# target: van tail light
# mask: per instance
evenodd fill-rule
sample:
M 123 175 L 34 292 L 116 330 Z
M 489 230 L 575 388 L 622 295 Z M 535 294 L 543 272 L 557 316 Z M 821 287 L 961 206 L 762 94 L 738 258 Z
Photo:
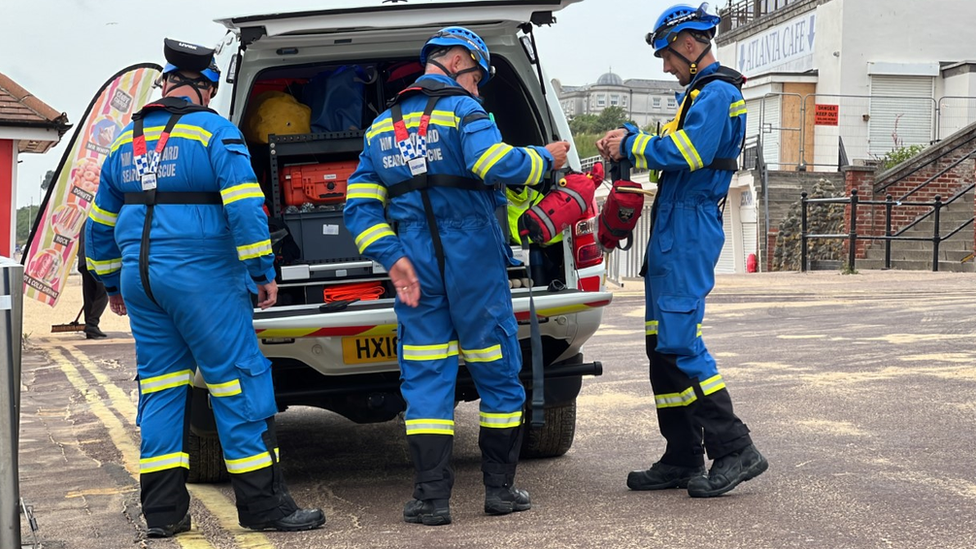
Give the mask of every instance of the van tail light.
M 576 222 L 573 227 L 573 242 L 574 256 L 577 269 L 589 267 L 601 264 L 603 260 L 603 256 L 601 251 L 595 240 L 596 232 L 596 217 L 589 217 Z M 592 215 L 592 211 L 587 213 Z

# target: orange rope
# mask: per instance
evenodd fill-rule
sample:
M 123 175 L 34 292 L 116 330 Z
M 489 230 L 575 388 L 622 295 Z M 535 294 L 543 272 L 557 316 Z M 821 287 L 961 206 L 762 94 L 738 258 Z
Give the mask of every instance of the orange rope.
M 362 301 L 378 300 L 386 291 L 381 282 L 372 282 L 354 283 L 338 285 L 328 286 L 323 290 L 324 303 L 331 303 L 335 301 L 345 301 L 356 298 Z

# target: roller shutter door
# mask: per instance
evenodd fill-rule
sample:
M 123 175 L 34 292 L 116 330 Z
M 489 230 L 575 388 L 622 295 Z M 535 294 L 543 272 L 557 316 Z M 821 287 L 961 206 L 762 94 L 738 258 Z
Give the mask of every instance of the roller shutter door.
M 934 103 L 931 99 L 934 95 L 934 78 L 927 76 L 909 76 L 871 75 L 871 95 L 869 111 L 869 154 L 880 156 L 894 149 L 911 145 L 927 145 L 932 141 L 934 118 Z

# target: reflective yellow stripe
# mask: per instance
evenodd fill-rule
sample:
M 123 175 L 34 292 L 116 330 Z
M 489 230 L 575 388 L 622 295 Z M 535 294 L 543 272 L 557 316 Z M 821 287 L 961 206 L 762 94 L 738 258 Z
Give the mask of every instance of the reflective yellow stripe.
M 387 190 L 385 186 L 373 183 L 355 183 L 347 186 L 346 200 L 357 199 L 374 199 L 385 203 L 388 195 Z
M 698 323 L 700 324 L 697 324 L 697 328 L 696 337 L 701 337 L 702 335 L 702 324 Z
M 654 320 L 645 322 L 645 335 L 658 335 L 658 321 Z
M 263 201 L 265 198 L 263 191 L 258 183 L 244 183 L 220 191 L 222 201 L 225 206 L 236 201 L 248 198 L 259 198 Z
M 644 133 L 638 133 L 634 139 L 631 151 L 635 158 L 635 169 L 647 169 L 648 166 L 645 151 L 646 147 L 652 136 Z
M 107 275 L 120 270 L 122 265 L 122 258 L 117 258 L 108 260 L 98 261 L 86 256 L 86 264 L 89 271 L 93 271 L 100 276 Z
M 472 171 L 479 177 L 484 179 L 489 170 L 514 148 L 504 143 L 499 143 L 490 147 L 486 152 L 482 154 L 476 162 Z
M 191 370 L 184 370 L 178 372 L 157 376 L 139 380 L 141 394 L 147 394 L 181 386 L 186 386 L 191 384 L 195 373 Z
M 227 397 L 236 395 L 242 392 L 240 383 L 238 379 L 228 382 L 217 384 L 207 384 L 210 394 L 215 397 Z
M 242 261 L 271 254 L 272 250 L 270 239 L 243 246 L 238 246 L 237 251 L 239 259 Z
M 366 248 L 381 238 L 389 236 L 396 236 L 391 227 L 388 223 L 380 223 L 365 230 L 356 237 L 355 242 L 360 253 L 365 253 Z
M 415 419 L 405 421 L 407 435 L 431 434 L 444 435 L 454 435 L 454 421 L 442 419 Z
M 509 428 L 518 427 L 522 422 L 522 411 L 508 413 L 492 413 L 480 412 L 480 426 L 488 428 Z
M 264 452 L 256 455 L 244 458 L 229 460 L 225 458 L 225 462 L 228 472 L 232 474 L 242 474 L 269 467 L 273 464 L 272 458 L 270 452 Z M 276 459 L 279 455 L 279 448 L 274 449 Z
M 689 405 L 696 401 L 697 397 L 692 386 L 679 393 L 672 393 L 659 395 L 655 395 L 656 408 L 661 408 L 680 407 Z
M 692 172 L 704 166 L 700 157 L 697 151 L 691 142 L 684 130 L 680 130 L 670 136 L 688 164 Z
M 182 467 L 189 470 L 189 457 L 187 453 L 178 452 L 150 458 L 145 458 L 140 460 L 140 474 L 144 474 Z
M 490 362 L 500 360 L 503 358 L 501 347 L 500 344 L 486 348 L 470 350 L 464 349 L 461 350 L 461 355 L 465 362 Z
M 531 160 L 531 168 L 527 180 L 522 184 L 530 186 L 538 184 L 541 179 L 544 162 L 540 154 L 533 149 L 525 148 L 526 151 Z
M 171 138 L 183 138 L 198 141 L 206 147 L 213 134 L 202 127 L 193 125 L 178 123 L 174 128 L 170 135 Z M 147 141 L 153 141 L 158 140 L 166 126 L 154 126 L 144 128 L 144 135 Z M 114 152 L 121 146 L 132 142 L 133 134 L 132 130 L 127 130 L 112 144 L 111 151 Z
M 729 112 L 730 112 L 730 117 L 734 118 L 743 114 L 746 114 L 746 105 L 744 100 L 740 100 L 731 104 Z
M 438 110 L 434 110 L 431 115 L 429 122 L 430 125 L 452 128 L 457 128 L 458 124 L 458 120 L 451 111 Z M 382 133 L 393 131 L 393 120 L 389 118 L 373 124 L 368 131 L 366 135 L 368 142 L 371 142 L 374 137 Z M 415 128 L 419 128 L 422 112 L 417 112 L 404 115 L 404 121 L 406 128 L 410 129 Z
M 96 205 L 92 203 L 92 208 L 89 214 L 89 219 L 110 227 L 114 227 L 117 223 L 118 213 L 113 213 L 100 208 Z M 85 238 L 83 234 L 81 238 Z
M 701 388 L 704 395 L 710 395 L 727 387 L 720 374 L 712 377 L 705 380 L 700 383 Z
M 384 120 L 373 124 L 368 131 L 366 135 L 368 142 L 371 142 L 374 137 L 379 134 L 393 131 L 393 124 L 391 119 L 386 119 Z
M 407 360 L 420 361 L 445 359 L 449 357 L 458 355 L 458 341 L 454 340 L 444 344 L 424 345 L 402 345 L 402 359 Z

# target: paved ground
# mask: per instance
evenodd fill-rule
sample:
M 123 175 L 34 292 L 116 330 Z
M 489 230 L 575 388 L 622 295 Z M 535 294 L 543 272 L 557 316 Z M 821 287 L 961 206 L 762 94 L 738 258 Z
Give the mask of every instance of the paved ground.
M 606 311 L 601 330 L 585 349 L 588 358 L 603 361 L 605 375 L 584 381 L 575 445 L 564 458 L 522 463 L 518 482 L 533 493 L 534 510 L 498 519 L 482 515 L 475 403 L 458 407 L 457 479 L 453 509 L 455 524 L 435 529 L 401 523 L 401 505 L 410 493 L 412 471 L 399 422 L 362 426 L 321 410 L 295 408 L 279 416 L 282 454 L 293 494 L 302 503 L 323 506 L 330 520 L 324 529 L 304 534 L 247 533 L 238 527 L 228 485 L 192 486 L 194 530 L 174 540 L 142 541 L 136 479 L 137 449 L 133 344 L 127 333 L 115 330 L 112 341 L 91 343 L 74 334 L 48 334 L 36 328 L 24 357 L 20 465 L 22 494 L 38 517 L 40 547 L 92 549 L 135 547 L 184 548 L 522 547 L 621 548 L 629 547 L 764 548 L 976 548 L 976 402 L 976 281 L 971 274 L 870 272 L 852 276 L 823 273 L 722 276 L 710 301 L 703 330 L 706 343 L 716 355 L 737 407 L 771 464 L 769 472 L 721 498 L 695 501 L 679 490 L 655 493 L 629 493 L 624 484 L 627 470 L 649 466 L 662 450 L 647 379 L 640 282 L 628 282 Z

